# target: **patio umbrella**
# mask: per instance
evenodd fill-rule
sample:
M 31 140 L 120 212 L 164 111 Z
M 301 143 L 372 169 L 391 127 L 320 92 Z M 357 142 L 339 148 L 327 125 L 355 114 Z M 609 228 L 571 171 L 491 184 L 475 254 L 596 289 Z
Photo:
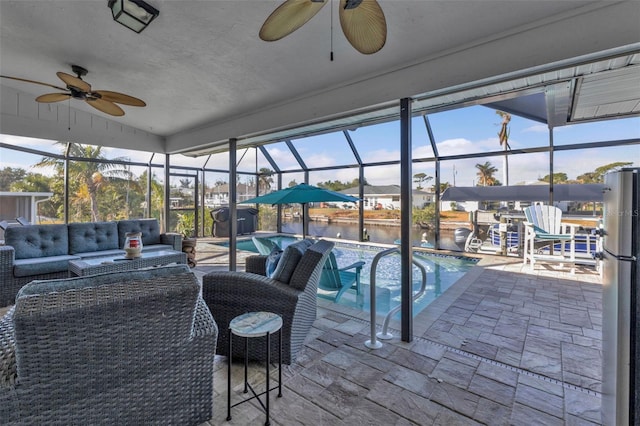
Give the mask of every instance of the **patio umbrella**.
M 270 204 L 274 205 L 281 204 L 302 204 L 303 210 L 303 239 L 305 236 L 305 211 L 304 207 L 307 203 L 314 202 L 328 202 L 332 201 L 345 202 L 357 202 L 358 198 L 302 183 L 295 186 L 277 191 L 240 202 L 240 204 Z

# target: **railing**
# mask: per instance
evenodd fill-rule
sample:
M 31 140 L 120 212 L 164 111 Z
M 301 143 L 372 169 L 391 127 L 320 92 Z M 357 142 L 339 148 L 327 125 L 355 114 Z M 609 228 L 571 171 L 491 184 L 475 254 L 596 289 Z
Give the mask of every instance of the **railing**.
M 382 343 L 376 339 L 387 340 L 393 338 L 392 334 L 388 333 L 388 326 L 391 318 L 401 309 L 401 305 L 399 305 L 389 311 L 384 320 L 382 332 L 376 334 L 376 276 L 377 264 L 381 258 L 396 253 L 400 253 L 400 248 L 392 248 L 379 252 L 372 261 L 370 277 L 370 321 L 371 327 L 370 329 L 371 339 L 365 342 L 365 346 L 372 349 L 378 349 L 382 347 Z M 422 276 L 422 280 L 420 289 L 412 298 L 412 302 L 422 296 L 426 290 L 427 275 L 425 267 L 414 259 L 412 263 L 420 269 Z

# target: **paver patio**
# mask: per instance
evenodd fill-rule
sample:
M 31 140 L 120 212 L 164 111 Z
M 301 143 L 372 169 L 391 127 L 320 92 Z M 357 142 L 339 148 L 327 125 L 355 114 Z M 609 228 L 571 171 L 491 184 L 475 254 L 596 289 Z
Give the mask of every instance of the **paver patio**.
M 601 279 L 594 267 L 578 267 L 575 276 L 557 266 L 538 266 L 533 273 L 516 259 L 489 256 L 415 318 L 413 342 L 401 342 L 398 337 L 384 343 L 382 349 L 372 350 L 364 346 L 370 327 L 365 315 L 320 299 L 318 318 L 296 363 L 285 367 L 283 399 L 272 398 L 272 425 L 475 425 L 583 425 L 600 424 L 602 337 Z M 226 424 L 226 357 L 216 357 L 215 390 L 215 414 L 209 425 Z M 253 402 L 234 415 L 231 425 L 256 424 L 264 421 L 264 412 Z M 263 367 L 257 365 L 252 368 L 255 380 L 262 380 Z M 233 391 L 241 397 L 241 383 L 234 380 Z M 400 335 L 396 324 L 395 336 Z

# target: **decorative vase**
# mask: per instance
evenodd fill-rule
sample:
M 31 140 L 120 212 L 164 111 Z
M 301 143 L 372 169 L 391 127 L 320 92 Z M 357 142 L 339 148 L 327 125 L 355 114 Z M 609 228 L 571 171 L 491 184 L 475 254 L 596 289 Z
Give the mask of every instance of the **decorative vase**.
M 124 249 L 126 253 L 125 258 L 129 259 L 133 259 L 141 256 L 142 246 L 142 232 L 130 232 L 125 234 L 126 238 L 124 246 Z

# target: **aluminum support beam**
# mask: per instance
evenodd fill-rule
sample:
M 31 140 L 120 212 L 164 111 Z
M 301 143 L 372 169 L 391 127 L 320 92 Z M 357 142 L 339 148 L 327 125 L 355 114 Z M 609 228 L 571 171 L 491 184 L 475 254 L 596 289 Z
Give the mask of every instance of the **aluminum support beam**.
M 229 141 L 229 219 L 229 271 L 236 271 L 237 267 L 237 259 L 236 250 L 237 246 L 236 242 L 237 238 L 237 165 L 237 139 L 231 138 Z
M 171 232 L 173 231 L 170 226 L 170 155 L 165 153 L 164 179 L 164 204 L 163 208 L 164 212 L 164 232 Z
M 405 342 L 411 342 L 413 338 L 412 263 L 413 261 L 412 248 L 412 167 L 411 154 L 412 150 L 411 135 L 411 98 L 402 98 L 400 102 L 400 140 L 401 174 L 400 178 L 401 188 L 401 242 L 400 246 L 401 260 L 401 340 Z
M 358 230 L 359 236 L 358 240 L 362 242 L 368 240 L 368 235 L 365 236 L 364 229 L 364 183 L 365 179 L 363 163 L 358 151 L 348 131 L 343 129 L 343 135 L 344 135 L 353 154 L 358 164 L 359 172 L 359 200 L 358 205 L 359 211 L 358 220 L 359 232 Z

